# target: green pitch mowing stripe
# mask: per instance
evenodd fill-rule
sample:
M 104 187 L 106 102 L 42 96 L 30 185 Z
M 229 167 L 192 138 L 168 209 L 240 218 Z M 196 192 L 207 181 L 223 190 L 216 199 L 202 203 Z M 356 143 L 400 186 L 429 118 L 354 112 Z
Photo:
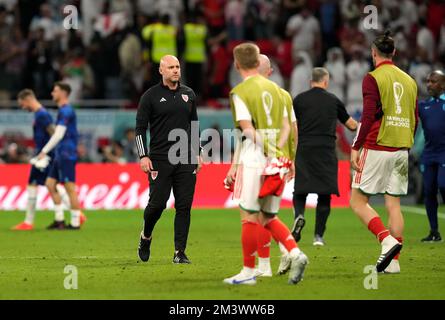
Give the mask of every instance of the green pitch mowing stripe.
M 445 247 L 443 243 L 425 244 L 419 241 L 428 231 L 427 217 L 406 212 L 405 240 L 401 258 L 401 275 L 379 275 L 376 283 L 378 290 L 365 289 L 364 282 L 371 283 L 363 269 L 368 265 L 374 265 L 380 253 L 380 247 L 375 239 L 359 221 L 349 209 L 333 209 L 325 236 L 327 247 L 313 247 L 314 209 L 306 211 L 307 223 L 303 231 L 300 246 L 310 259 L 303 281 L 295 286 L 287 284 L 287 275 L 268 278 L 259 278 L 256 286 L 232 286 L 223 284 L 222 280 L 239 272 L 241 268 L 240 224 L 238 210 L 193 210 L 187 254 L 192 261 L 191 265 L 172 265 L 173 251 L 173 225 L 174 211 L 165 211 L 154 231 L 150 261 L 146 263 L 139 262 L 136 253 L 142 222 L 142 210 L 132 211 L 98 211 L 86 212 L 89 220 L 81 231 L 46 231 L 44 227 L 52 221 L 53 214 L 48 212 L 37 213 L 35 230 L 30 232 L 9 231 L 10 227 L 21 221 L 23 214 L 16 212 L 0 212 L 0 299 L 238 299 L 445 299 Z M 78 289 L 65 290 L 64 281 L 70 284 L 73 269 L 64 270 L 66 266 L 75 266 L 78 273 Z M 275 273 L 279 262 L 279 249 L 272 243 L 272 266 Z M 293 219 L 291 210 L 283 210 L 280 216 L 290 227 Z

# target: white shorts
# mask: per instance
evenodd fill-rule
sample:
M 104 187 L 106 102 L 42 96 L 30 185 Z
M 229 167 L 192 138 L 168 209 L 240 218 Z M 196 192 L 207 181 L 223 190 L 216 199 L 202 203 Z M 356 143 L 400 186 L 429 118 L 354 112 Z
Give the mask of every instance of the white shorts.
M 268 196 L 261 199 L 258 196 L 264 180 L 262 175 L 267 162 L 266 158 L 262 153 L 252 152 L 241 152 L 241 164 L 239 164 L 236 176 L 236 180 L 234 190 L 234 199 L 239 199 L 239 204 L 240 208 L 247 212 L 256 213 L 260 211 L 271 214 L 277 214 L 279 211 L 281 201 L 281 197 L 273 196 Z
M 380 194 L 387 194 L 397 196 L 406 195 L 408 188 L 408 150 L 401 150 L 393 152 L 367 149 L 363 148 L 360 155 L 359 165 L 362 169 L 362 172 L 354 172 L 351 188 L 359 189 L 365 194 L 371 195 Z

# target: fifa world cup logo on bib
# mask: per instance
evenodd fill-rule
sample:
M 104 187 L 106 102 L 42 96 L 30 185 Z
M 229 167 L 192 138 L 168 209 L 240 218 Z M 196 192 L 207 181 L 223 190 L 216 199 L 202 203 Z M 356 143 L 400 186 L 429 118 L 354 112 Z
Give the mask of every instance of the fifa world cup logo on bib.
M 396 114 L 401 114 L 402 110 L 401 105 L 401 99 L 403 95 L 404 91 L 403 85 L 402 84 L 398 82 L 394 82 L 393 84 L 393 88 L 395 100 L 396 108 Z

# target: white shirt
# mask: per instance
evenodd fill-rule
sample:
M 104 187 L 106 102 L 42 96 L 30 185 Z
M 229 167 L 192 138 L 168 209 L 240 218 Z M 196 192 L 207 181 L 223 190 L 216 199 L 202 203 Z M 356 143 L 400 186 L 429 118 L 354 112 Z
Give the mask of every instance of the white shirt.
M 312 51 L 314 47 L 316 34 L 319 32 L 320 28 L 318 20 L 311 16 L 305 19 L 301 15 L 297 14 L 290 18 L 287 24 L 286 30 L 292 33 L 296 32 L 293 36 L 292 41 L 292 45 L 294 53 L 299 50 Z

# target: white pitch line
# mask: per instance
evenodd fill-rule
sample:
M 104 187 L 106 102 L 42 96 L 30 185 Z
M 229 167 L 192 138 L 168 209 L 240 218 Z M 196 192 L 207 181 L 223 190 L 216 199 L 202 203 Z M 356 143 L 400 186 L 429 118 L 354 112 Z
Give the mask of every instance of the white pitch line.
M 417 208 L 418 207 L 406 206 L 401 206 L 402 211 L 407 211 L 413 213 L 419 214 L 421 215 L 425 215 L 426 217 L 426 213 L 425 209 Z M 438 213 L 438 217 L 444 219 L 445 219 L 445 213 L 439 212 Z

